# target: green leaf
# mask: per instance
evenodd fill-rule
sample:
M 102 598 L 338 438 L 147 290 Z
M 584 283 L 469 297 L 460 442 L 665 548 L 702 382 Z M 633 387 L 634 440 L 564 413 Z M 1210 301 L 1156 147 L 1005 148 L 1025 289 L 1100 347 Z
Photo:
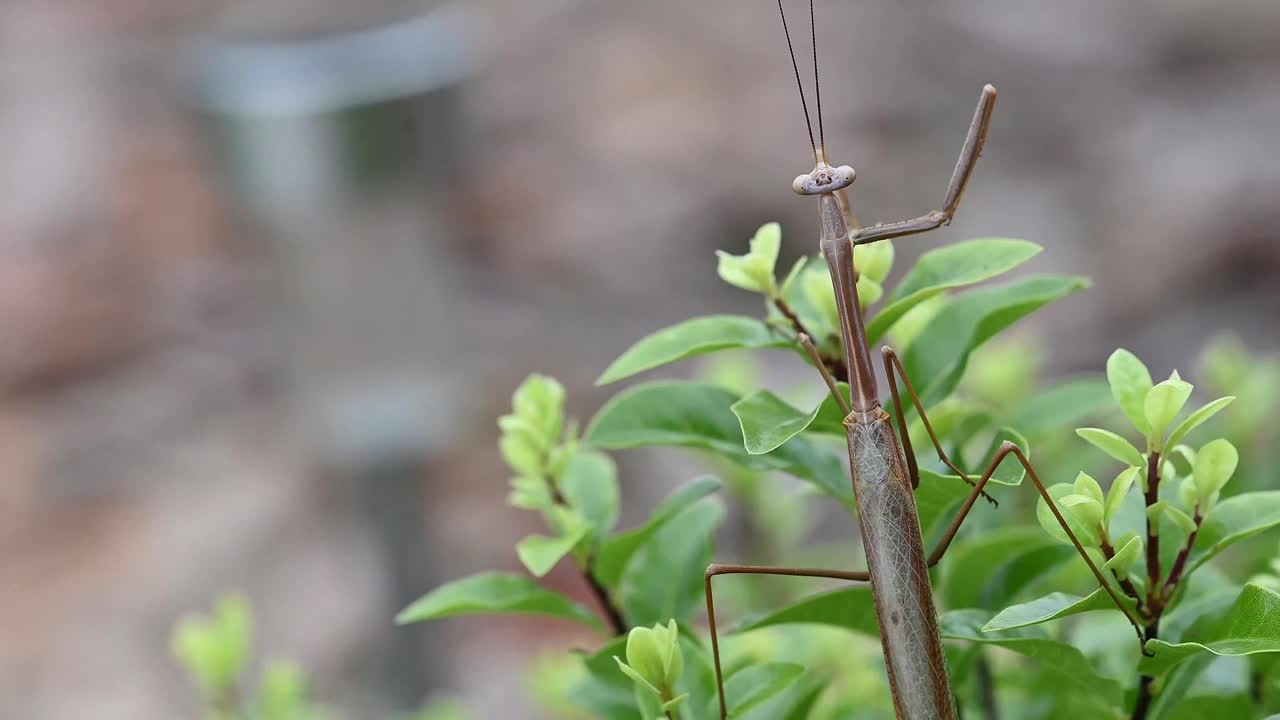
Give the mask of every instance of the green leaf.
M 1186 417 L 1170 434 L 1166 443 L 1166 447 L 1173 447 L 1183 440 L 1188 433 L 1209 419 L 1236 399 L 1234 396 L 1227 396 L 1213 401 L 1201 407 Z
M 172 653 L 181 662 L 203 692 L 211 698 L 233 690 L 240 675 L 250 660 L 253 638 L 253 617 L 248 601 L 240 594 L 228 594 L 218 599 L 211 615 L 187 615 L 180 619 L 173 629 L 170 640 Z
M 761 226 L 749 243 L 750 249 L 748 253 L 740 256 L 717 250 L 719 261 L 717 271 L 722 280 L 732 285 L 750 291 L 759 292 L 771 297 L 777 295 L 778 291 L 774 274 L 781 241 L 780 225 L 775 222 Z
M 703 606 L 703 572 L 711 560 L 712 539 L 725 514 L 724 506 L 717 497 L 707 497 L 684 510 L 662 526 L 651 539 L 639 548 L 628 564 L 616 592 L 628 620 L 636 625 L 650 624 L 673 618 L 683 620 L 693 611 Z
M 694 318 L 652 333 L 636 343 L 613 362 L 596 381 L 597 386 L 609 384 L 655 368 L 693 357 L 726 350 L 787 347 L 793 344 L 790 339 L 755 318 L 731 315 L 713 315 Z
M 1091 499 L 1100 505 L 1104 502 L 1105 498 L 1102 489 L 1095 479 L 1083 472 L 1079 472 L 1073 486 L 1075 493 L 1083 496 L 1088 499 Z
M 492 572 L 484 573 L 453 581 L 431 591 L 400 612 L 396 618 L 396 623 L 401 625 L 435 619 L 465 615 L 508 614 L 532 614 L 552 616 L 574 621 L 602 631 L 603 627 L 597 617 L 590 611 L 558 593 L 544 589 L 524 576 Z
M 1114 399 L 1135 428 L 1145 435 L 1149 429 L 1145 411 L 1145 398 L 1153 386 L 1151 376 L 1145 365 L 1131 352 L 1122 348 L 1116 350 L 1107 360 L 1107 375 Z
M 637 687 L 651 694 L 656 697 L 660 697 L 660 690 L 652 684 L 645 674 L 631 665 L 625 663 L 618 657 L 614 656 L 618 669 L 635 683 Z M 628 635 L 628 653 L 630 656 L 632 643 L 631 641 L 632 635 Z
M 983 632 L 989 632 L 1031 626 L 1078 614 L 1101 610 L 1116 609 L 1114 602 L 1104 589 L 1099 588 L 1085 597 L 1057 592 L 1044 596 L 1032 601 L 1011 606 L 999 612 L 981 628 Z
M 798 279 L 808 263 L 810 257 L 804 256 L 800 256 L 794 263 L 780 286 L 780 294 L 786 296 L 789 292 L 794 282 Z
M 1197 452 L 1193 472 L 1193 477 L 1201 507 L 1207 507 L 1214 495 L 1222 489 L 1234 473 L 1239 459 L 1238 450 L 1226 439 L 1217 439 L 1208 443 Z
M 1105 381 L 1099 378 L 1084 378 L 1067 381 L 1033 396 L 1018 408 L 1008 423 L 1030 436 L 1036 436 L 1066 427 L 1073 427 L 1086 418 L 1097 415 L 1110 407 L 1111 399 L 1109 387 Z
M 928 407 L 945 398 L 957 385 L 965 370 L 971 353 L 990 339 L 1022 318 L 1047 304 L 1087 287 L 1087 279 L 1071 276 L 1043 275 L 1028 277 L 1005 284 L 977 289 L 960 296 L 943 309 L 911 344 L 903 361 L 908 375 L 914 379 L 923 404 Z
M 1095 522 L 1092 513 L 1079 512 L 1066 503 L 1066 499 L 1074 494 L 1074 487 L 1066 483 L 1057 483 L 1046 488 L 1071 530 L 1083 545 L 1097 547 L 1101 541 L 1099 522 Z M 1036 512 L 1038 522 L 1047 533 L 1061 543 L 1070 543 L 1070 539 L 1049 507 L 1044 498 L 1040 496 L 1037 500 Z M 1097 514 L 1099 521 L 1102 514 L 1100 507 Z
M 1045 669 L 1053 671 L 1056 677 L 1080 693 L 1086 693 L 1111 707 L 1120 706 L 1122 699 L 1122 689 L 1116 682 L 1097 673 L 1087 658 L 1074 646 L 1047 638 L 1042 628 L 1030 627 L 986 633 L 981 630 L 990 614 L 979 609 L 949 611 L 940 618 L 940 630 L 944 638 L 998 645 L 1039 661 Z
M 597 545 L 616 525 L 619 512 L 619 491 L 616 464 L 607 454 L 592 450 L 579 450 L 570 460 L 558 483 L 562 493 L 571 508 L 589 524 L 592 546 Z
M 1164 514 L 1168 517 L 1185 532 L 1189 534 L 1195 531 L 1196 527 L 1194 520 L 1188 515 L 1172 505 L 1166 503 L 1164 507 Z
M 1230 545 L 1280 525 L 1280 490 L 1240 494 L 1226 499 L 1213 506 L 1203 520 L 1185 572 L 1189 574 Z
M 652 538 L 667 522 L 699 500 L 716 491 L 722 486 L 719 480 L 709 477 L 697 479 L 678 489 L 654 509 L 645 523 L 637 528 L 614 535 L 603 542 L 595 559 L 593 570 L 596 579 L 608 589 L 617 585 L 634 553 Z
M 814 430 L 844 435 L 843 416 L 835 402 L 829 395 L 811 411 L 806 413 L 792 406 L 766 390 L 760 390 L 737 401 L 730 408 L 738 420 L 744 439 L 745 450 L 752 455 L 766 454 L 785 444 L 790 439 L 813 426 L 821 415 L 822 420 Z M 847 385 L 840 383 L 836 388 L 843 393 L 848 393 Z
M 1140 538 L 1135 534 L 1121 544 L 1120 549 L 1115 552 L 1114 556 L 1103 564 L 1102 569 L 1114 571 L 1123 578 L 1141 555 L 1143 544 Z
M 1075 433 L 1080 437 L 1117 460 L 1131 466 L 1145 466 L 1146 463 L 1141 453 L 1135 447 L 1122 437 L 1112 432 L 1097 428 L 1078 428 Z
M 694 382 L 657 382 L 631 387 L 609 400 L 594 417 L 583 440 L 594 447 L 615 450 L 647 446 L 674 446 L 708 450 L 746 467 L 757 470 L 781 470 L 812 483 L 825 492 L 852 507 L 852 488 L 842 464 L 834 453 L 806 438 L 798 437 L 766 455 L 751 455 L 746 452 L 740 424 L 730 408 L 738 398 L 726 389 Z
M 1144 414 L 1147 424 L 1147 438 L 1151 448 L 1162 448 L 1161 439 L 1191 394 L 1192 385 L 1182 380 L 1175 370 L 1170 378 L 1154 386 L 1147 394 L 1144 401 Z
M 749 618 L 732 632 L 741 633 L 768 627 L 793 624 L 812 624 L 833 626 L 875 637 L 879 637 L 873 597 L 869 586 L 857 586 L 807 597 L 791 605 L 755 618 Z
M 815 263 L 803 275 L 800 280 L 803 299 L 817 314 L 821 322 L 820 328 L 810 328 L 813 332 L 824 335 L 824 331 L 835 332 L 839 327 L 839 319 L 833 284 L 828 267 L 823 263 Z
M 885 306 L 870 323 L 867 328 L 868 342 L 873 345 L 910 309 L 950 288 L 978 283 L 1006 272 L 1034 257 L 1042 248 L 1036 244 L 1020 240 L 987 238 L 952 244 L 923 254 L 895 289 Z
M 854 266 L 857 270 L 860 278 L 865 278 L 877 284 L 883 283 L 891 270 L 895 257 L 895 249 L 891 239 L 878 242 L 854 246 Z
M 1103 526 L 1109 531 L 1112 520 L 1121 507 L 1141 468 L 1137 467 L 1129 467 L 1119 473 L 1113 481 L 1105 499 L 1104 507 Z
M 1280 652 L 1280 594 L 1251 583 L 1245 586 L 1231 609 L 1203 642 L 1185 642 L 1173 644 L 1159 640 L 1148 641 L 1145 648 L 1155 656 L 1142 658 L 1138 667 L 1144 673 L 1154 675 L 1165 672 L 1186 659 L 1206 652 L 1221 656 L 1236 656 Z
M 564 536 L 554 537 L 539 535 L 529 535 L 516 544 L 516 552 L 523 565 L 536 577 L 544 577 L 566 555 L 570 552 L 587 533 L 590 528 L 582 521 Z
M 878 302 L 882 297 L 884 292 L 883 287 L 880 283 L 865 277 L 859 277 L 856 284 L 856 289 L 858 293 L 859 303 L 862 308 L 866 308 Z
M 946 606 L 956 608 L 987 608 L 992 610 L 1005 607 L 1011 598 L 1037 578 L 1051 571 L 1074 553 L 1074 548 L 1064 548 L 1034 527 L 1011 527 L 991 530 L 956 543 L 949 550 L 939 588 Z
M 755 663 L 729 676 L 725 683 L 725 694 L 730 718 L 740 717 L 756 706 L 766 701 L 786 689 L 802 675 L 804 670 L 803 666 L 790 663 Z M 706 717 L 712 717 L 718 713 L 718 703 L 708 707 Z

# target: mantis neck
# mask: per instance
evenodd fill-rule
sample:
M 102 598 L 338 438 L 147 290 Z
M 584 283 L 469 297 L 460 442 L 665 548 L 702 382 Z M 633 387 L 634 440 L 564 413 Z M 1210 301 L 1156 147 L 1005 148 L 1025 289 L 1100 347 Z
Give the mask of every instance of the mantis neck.
M 849 240 L 848 227 L 838 200 L 831 193 L 819 195 L 820 206 L 821 250 L 832 275 L 850 384 L 850 406 L 856 412 L 868 412 L 880 407 L 876 377 L 871 361 L 864 323 L 856 288 L 857 275 L 853 258 L 853 247 Z

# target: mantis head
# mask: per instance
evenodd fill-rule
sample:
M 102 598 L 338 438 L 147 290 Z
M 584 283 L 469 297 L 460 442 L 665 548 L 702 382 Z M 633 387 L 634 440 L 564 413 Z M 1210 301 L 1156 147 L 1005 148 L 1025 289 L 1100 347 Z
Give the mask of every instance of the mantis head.
M 815 195 L 829 193 L 846 188 L 853 183 L 856 177 L 856 172 L 851 166 L 845 165 L 833 168 L 825 163 L 819 163 L 810 173 L 797 176 L 793 182 L 792 187 L 793 191 L 801 195 Z

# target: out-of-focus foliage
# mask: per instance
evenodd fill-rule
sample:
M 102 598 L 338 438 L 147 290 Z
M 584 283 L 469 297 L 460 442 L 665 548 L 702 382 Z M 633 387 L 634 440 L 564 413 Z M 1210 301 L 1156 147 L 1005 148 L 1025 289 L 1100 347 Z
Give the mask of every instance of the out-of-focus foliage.
M 1279 710 L 1280 567 L 1245 555 L 1223 565 L 1213 559 L 1236 544 L 1264 547 L 1251 539 L 1280 525 L 1280 492 L 1246 476 L 1257 427 L 1231 418 L 1240 409 L 1259 421 L 1275 402 L 1257 396 L 1280 386 L 1280 364 L 1253 360 L 1228 340 L 1212 345 L 1203 362 L 1212 393 L 1204 398 L 1175 370 L 1158 384 L 1137 355 L 1118 349 L 1099 373 L 1041 388 L 1038 375 L 1046 351 L 1024 339 L 989 342 L 1029 313 L 1089 286 L 1083 277 L 1036 275 L 986 284 L 1034 257 L 1040 248 L 1026 241 L 982 238 L 927 252 L 893 284 L 894 251 L 890 243 L 858 249 L 859 287 L 870 341 L 892 339 L 946 452 L 970 478 L 983 472 L 1004 441 L 1043 449 L 1032 456 L 1055 507 L 1035 497 L 1020 465 L 1005 463 L 986 488 L 1002 500 L 1000 510 L 977 506 L 933 576 L 953 684 L 966 716 L 982 717 L 994 707 L 1006 718 L 1184 718 L 1189 708 L 1210 707 L 1223 720 Z M 720 254 L 720 278 L 761 296 L 761 317 L 708 315 L 657 331 L 627 350 L 599 376 L 603 386 L 682 360 L 710 355 L 701 381 L 646 381 L 625 388 L 605 403 L 582 430 L 564 414 L 565 390 L 552 378 L 533 374 L 514 393 L 511 413 L 500 418 L 500 450 L 512 472 L 510 505 L 541 514 L 550 533 L 527 536 L 514 550 L 530 575 L 481 573 L 437 587 L 399 614 L 400 623 L 470 614 L 531 613 L 578 623 L 602 634 L 596 650 L 540 658 L 528 680 L 535 703 L 557 717 L 639 720 L 716 717 L 720 707 L 704 620 L 704 576 L 725 511 L 722 490 L 743 507 L 762 563 L 851 567 L 856 552 L 807 542 L 814 502 L 835 500 L 853 519 L 855 503 L 844 461 L 843 416 L 832 398 L 759 387 L 753 363 L 723 351 L 792 350 L 797 362 L 813 362 L 795 338 L 811 336 L 822 364 L 838 375 L 844 358 L 829 274 L 819 260 L 802 258 L 779 280 L 780 227 L 766 224 L 743 255 Z M 815 593 L 793 583 L 724 577 L 715 586 L 729 717 L 761 720 L 893 717 L 870 587 L 841 585 Z M 619 531 L 619 477 L 610 453 L 655 445 L 696 452 L 720 478 L 697 478 L 677 488 L 637 526 Z M 936 457 L 918 412 L 908 408 L 909 435 L 919 456 L 921 482 L 916 496 L 925 542 L 934 541 L 971 489 Z M 592 608 L 537 582 L 560 564 L 571 564 L 597 597 Z M 211 700 L 226 690 L 228 673 L 214 652 L 204 668 L 179 651 Z M 417 717 L 460 718 L 462 710 L 443 704 Z M 297 685 L 281 678 L 281 698 Z M 1089 557 L 1082 560 L 1063 524 Z M 1089 565 L 1107 580 L 1100 589 Z

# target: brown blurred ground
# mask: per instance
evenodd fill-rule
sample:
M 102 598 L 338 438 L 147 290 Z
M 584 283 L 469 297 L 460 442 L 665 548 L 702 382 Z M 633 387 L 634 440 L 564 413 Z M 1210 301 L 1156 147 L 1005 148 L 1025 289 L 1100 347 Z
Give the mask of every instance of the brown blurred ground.
M 195 717 L 192 695 L 167 656 L 166 633 L 174 618 L 226 588 L 245 588 L 258 609 L 264 650 L 298 657 L 314 672 L 323 696 L 356 717 L 374 717 L 383 706 L 369 669 L 385 651 L 389 605 L 376 544 L 358 506 L 359 490 L 326 483 L 281 425 L 282 360 L 266 246 L 230 213 L 180 76 L 191 45 L 240 4 L 231 0 L 10 0 L 0 6 L 0 619 L 0 716 L 34 720 Z M 1053 372 L 1093 369 L 1121 342 L 1148 359 L 1155 373 L 1188 366 L 1211 330 L 1234 329 L 1257 349 L 1280 345 L 1280 42 L 1280 4 L 1267 0 L 1022 3 L 1014 0 L 936 2 L 821 2 L 826 130 L 832 158 L 859 168 L 854 201 L 864 222 L 920 214 L 939 200 L 979 87 L 991 81 L 1002 91 L 987 151 L 954 225 L 943 233 L 898 243 L 901 260 L 941 243 L 979 235 L 1025 237 L 1047 247 L 1035 269 L 1089 274 L 1095 288 L 1042 313 L 1019 330 L 1046 339 Z M 450 443 L 431 459 L 426 515 L 442 548 L 439 577 L 516 564 L 510 543 L 533 526 L 501 506 L 506 476 L 493 450 L 496 417 L 518 379 L 535 369 L 560 376 L 583 418 L 607 395 L 590 384 L 607 361 L 640 335 L 688 315 L 755 307 L 713 278 L 713 248 L 739 248 L 758 223 L 781 218 L 793 253 L 811 250 L 813 207 L 789 193 L 790 178 L 805 169 L 808 148 L 772 3 L 468 0 L 459 5 L 478 19 L 471 46 L 484 62 L 462 88 L 467 162 L 447 250 L 466 265 L 468 282 L 449 298 L 447 313 L 468 330 L 457 342 L 468 403 L 458 411 Z M 563 641 L 562 628 L 509 622 L 448 627 L 447 676 L 430 681 L 470 693 L 486 718 L 523 707 L 516 671 L 533 646 Z M 626 483 L 684 472 L 661 456 L 624 457 L 624 489 L 633 519 L 661 489 Z M 360 6 L 327 0 L 320 4 L 358 15 Z M 485 688 L 480 670 L 512 680 Z M 570 575 L 552 579 L 580 595 Z

